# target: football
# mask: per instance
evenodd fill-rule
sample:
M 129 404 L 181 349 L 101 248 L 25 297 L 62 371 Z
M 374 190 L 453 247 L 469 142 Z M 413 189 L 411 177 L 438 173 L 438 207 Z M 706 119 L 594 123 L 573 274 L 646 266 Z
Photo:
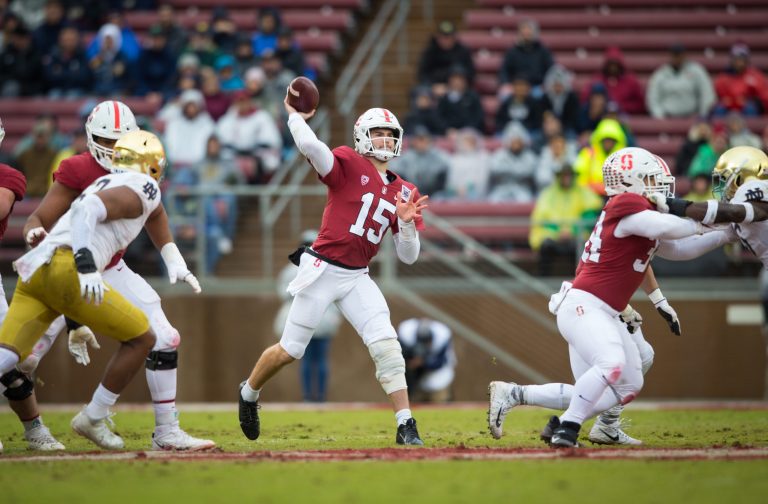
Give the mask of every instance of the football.
M 301 76 L 291 81 L 287 91 L 287 99 L 289 104 L 299 112 L 308 113 L 316 109 L 319 103 L 319 92 L 315 84 L 308 78 Z

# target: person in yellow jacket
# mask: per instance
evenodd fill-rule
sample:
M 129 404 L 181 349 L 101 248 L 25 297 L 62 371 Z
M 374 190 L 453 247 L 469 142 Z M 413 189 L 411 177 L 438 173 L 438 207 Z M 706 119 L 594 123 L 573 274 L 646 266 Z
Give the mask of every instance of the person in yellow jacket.
M 575 184 L 573 167 L 564 164 L 556 174 L 555 180 L 540 193 L 531 216 L 531 227 L 529 242 L 531 248 L 539 253 L 539 275 L 550 275 L 554 260 L 559 256 L 569 256 L 575 260 L 577 248 L 586 237 L 586 233 L 592 226 L 603 205 L 603 200 L 588 188 Z
M 590 138 L 590 145 L 581 150 L 573 167 L 577 178 L 577 185 L 589 187 L 597 194 L 604 196 L 606 191 L 603 186 L 602 165 L 610 154 L 627 146 L 627 136 L 620 122 L 614 119 L 603 119 L 598 124 Z

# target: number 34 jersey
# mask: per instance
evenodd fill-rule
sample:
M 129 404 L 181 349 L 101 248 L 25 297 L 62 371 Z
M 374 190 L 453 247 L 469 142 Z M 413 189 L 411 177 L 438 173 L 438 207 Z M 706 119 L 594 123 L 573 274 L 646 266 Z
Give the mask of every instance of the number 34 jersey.
M 320 179 L 328 188 L 328 198 L 324 211 L 319 235 L 312 247 L 317 252 L 330 259 L 351 267 L 366 267 L 378 251 L 382 238 L 389 227 L 394 234 L 399 231 L 395 205 L 397 192 L 401 192 L 405 198 L 412 191 L 412 200 L 416 201 L 420 196 L 416 187 L 391 172 L 387 172 L 389 183 L 385 183 L 377 170 L 370 161 L 349 147 L 341 146 L 333 150 L 334 162 L 332 170 Z M 424 229 L 422 218 L 416 217 L 416 229 Z
M 142 214 L 135 218 L 97 222 L 92 237 L 92 251 L 98 271 L 103 271 L 116 252 L 127 247 L 141 231 L 149 215 L 158 207 L 161 197 L 157 182 L 149 176 L 133 172 L 125 172 L 101 176 L 85 189 L 80 197 L 107 189 L 126 187 L 136 193 L 142 204 Z M 17 260 L 14 265 L 22 280 L 27 281 L 42 264 L 47 263 L 59 247 L 72 247 L 71 228 L 82 223 L 71 223 L 71 208 L 59 220 L 51 231 L 39 245 Z
M 658 241 L 635 235 L 619 238 L 615 236 L 616 227 L 622 218 L 646 210 L 653 210 L 651 203 L 644 197 L 631 193 L 624 193 L 611 198 L 605 206 L 586 244 L 577 269 L 573 287 L 591 293 L 618 311 L 623 310 L 642 281 L 646 269 L 658 246 Z

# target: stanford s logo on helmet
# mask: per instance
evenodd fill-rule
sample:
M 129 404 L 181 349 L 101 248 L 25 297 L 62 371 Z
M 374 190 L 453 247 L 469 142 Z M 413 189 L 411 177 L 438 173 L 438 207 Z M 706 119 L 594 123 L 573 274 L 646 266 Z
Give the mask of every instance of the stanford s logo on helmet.
M 659 157 L 644 149 L 635 147 L 628 147 L 615 152 L 608 157 L 603 166 L 603 180 L 607 196 L 613 196 L 627 192 L 645 196 L 654 193 L 659 193 L 669 197 L 674 196 L 674 186 L 675 180 L 665 162 Z
M 86 122 L 87 145 L 90 153 L 99 164 L 107 170 L 112 171 L 112 161 L 114 150 L 96 143 L 94 137 L 99 137 L 111 140 L 118 140 L 124 133 L 139 130 L 133 113 L 128 106 L 119 101 L 109 100 L 100 103 L 93 109 Z
M 354 127 L 354 144 L 356 152 L 364 156 L 371 156 L 381 161 L 387 161 L 400 155 L 403 136 L 403 130 L 394 114 L 389 110 L 381 108 L 374 108 L 366 111 L 359 117 Z M 381 149 L 375 149 L 373 143 L 370 131 L 377 128 L 383 128 L 392 130 L 394 134 L 394 146 L 393 150 Z

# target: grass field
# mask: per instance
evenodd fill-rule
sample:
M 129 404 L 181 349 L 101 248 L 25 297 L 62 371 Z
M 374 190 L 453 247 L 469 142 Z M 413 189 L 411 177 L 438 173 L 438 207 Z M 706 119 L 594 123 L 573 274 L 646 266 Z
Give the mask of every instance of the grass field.
M 153 416 L 145 411 L 118 411 L 115 428 L 126 440 L 128 453 L 118 454 L 123 460 L 105 458 L 89 443 L 71 433 L 68 424 L 74 412 L 51 412 L 43 417 L 53 432 L 68 447 L 67 454 L 83 454 L 75 460 L 27 451 L 18 423 L 11 413 L 0 413 L 0 431 L 6 452 L 0 458 L 0 502 L 121 502 L 144 501 L 227 502 L 244 499 L 248 502 L 474 502 L 484 498 L 502 501 L 592 503 L 605 499 L 624 503 L 645 502 L 764 502 L 768 491 L 768 411 L 764 409 L 690 409 L 628 410 L 625 415 L 632 418 L 631 434 L 645 441 L 643 449 L 608 449 L 589 445 L 576 451 L 556 452 L 546 449 L 537 438 L 549 412 L 532 408 L 518 408 L 509 415 L 502 440 L 493 440 L 486 431 L 484 405 L 473 407 L 416 410 L 420 431 L 429 448 L 421 449 L 394 448 L 394 421 L 391 413 L 383 408 L 305 411 L 262 409 L 262 437 L 254 443 L 240 434 L 235 411 L 183 412 L 182 424 L 190 433 L 215 439 L 221 449 L 201 456 L 179 457 L 139 452 L 148 448 Z

